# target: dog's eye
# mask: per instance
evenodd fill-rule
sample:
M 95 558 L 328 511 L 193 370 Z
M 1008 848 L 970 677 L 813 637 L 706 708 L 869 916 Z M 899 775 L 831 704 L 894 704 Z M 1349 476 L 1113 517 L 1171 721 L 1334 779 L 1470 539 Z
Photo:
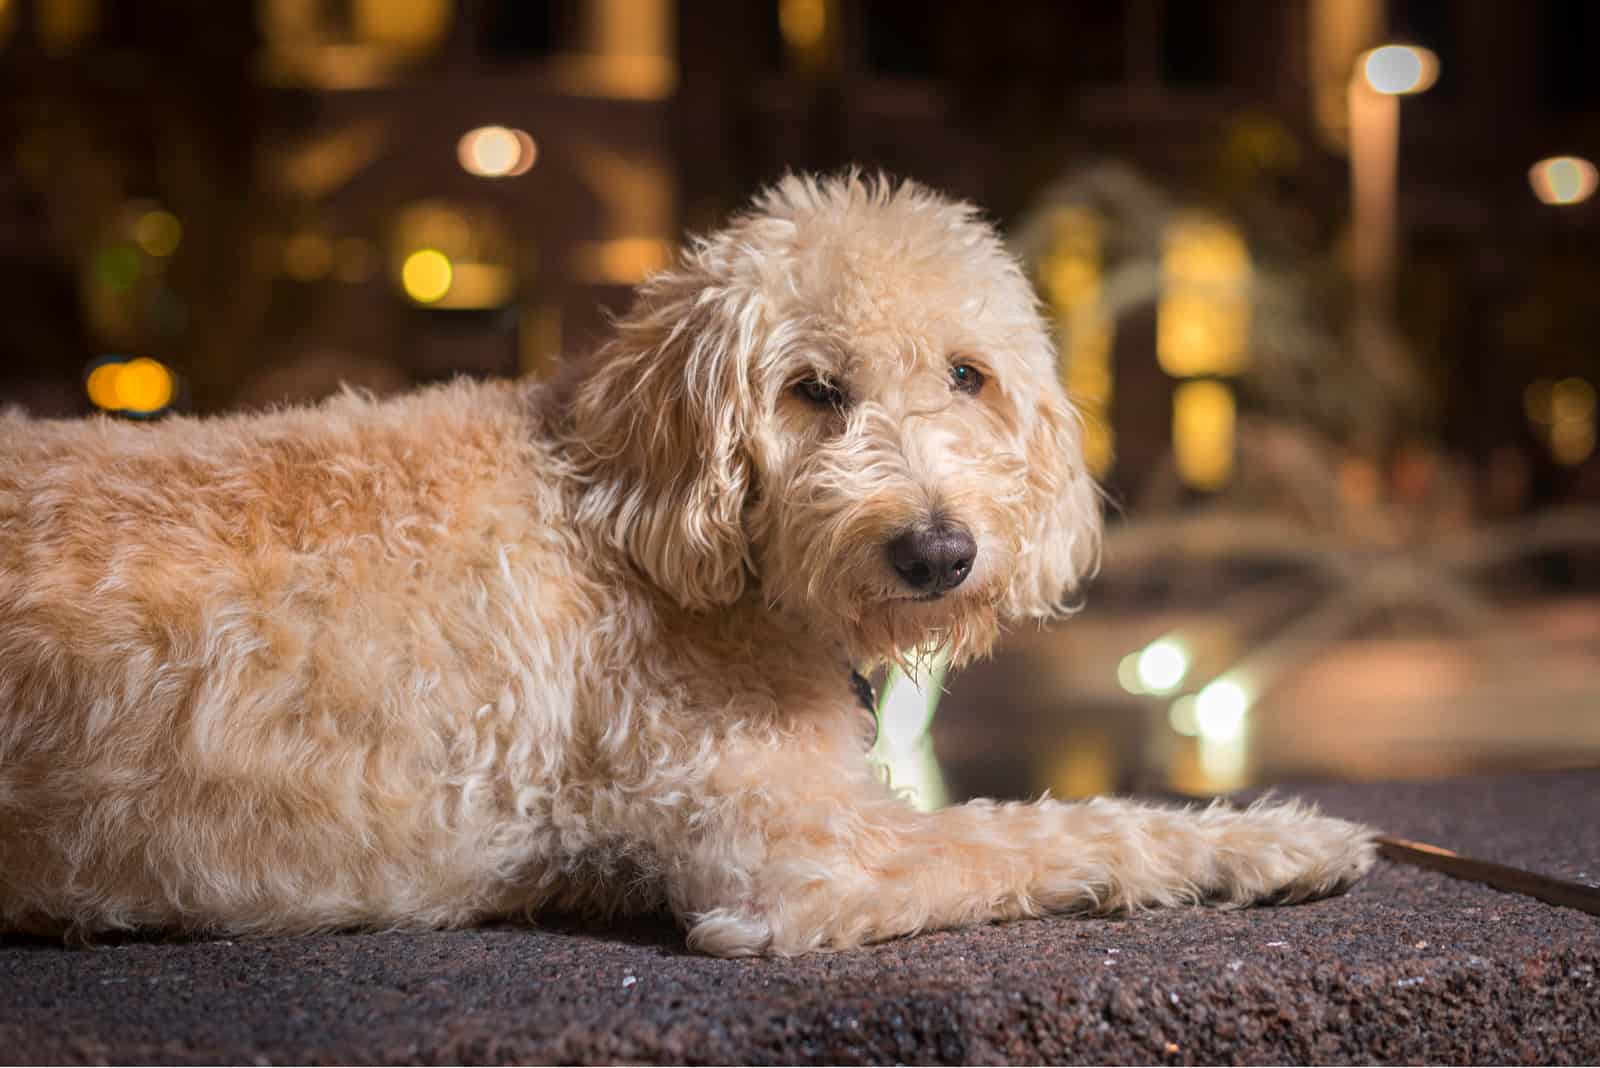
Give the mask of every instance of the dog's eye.
M 815 405 L 842 408 L 845 402 L 843 392 L 815 376 L 811 376 L 796 383 L 793 389 L 796 394 Z
M 962 363 L 952 366 L 950 372 L 953 389 L 972 395 L 979 394 L 986 380 L 982 373 L 970 365 Z

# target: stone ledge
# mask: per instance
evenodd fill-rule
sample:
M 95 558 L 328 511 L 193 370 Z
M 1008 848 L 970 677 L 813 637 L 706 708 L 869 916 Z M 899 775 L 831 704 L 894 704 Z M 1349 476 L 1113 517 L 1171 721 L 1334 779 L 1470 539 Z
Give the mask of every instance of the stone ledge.
M 1600 919 L 1413 868 L 1385 863 L 1345 897 L 1298 907 L 1223 913 L 1190 909 L 1116 921 L 1058 919 L 927 935 L 861 951 L 783 961 L 723 961 L 687 955 L 677 931 L 649 924 L 611 932 L 500 927 L 460 932 L 328 936 L 229 943 L 134 942 L 87 951 L 22 940 L 0 941 L 0 1059 L 13 1062 L 831 1062 L 1600 1062 Z M 1376 823 L 1390 832 L 1584 882 L 1600 879 L 1600 770 L 1421 784 L 1322 786 L 1296 790 L 1331 813 Z

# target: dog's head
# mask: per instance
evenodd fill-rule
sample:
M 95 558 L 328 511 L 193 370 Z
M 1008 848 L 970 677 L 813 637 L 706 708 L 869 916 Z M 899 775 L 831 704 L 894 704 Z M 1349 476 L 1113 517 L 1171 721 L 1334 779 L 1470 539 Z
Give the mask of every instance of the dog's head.
M 686 608 L 706 610 L 758 592 L 774 611 L 804 613 L 814 626 L 838 633 L 857 659 L 876 660 L 942 642 L 960 659 L 987 650 L 1004 620 L 1054 615 L 1097 556 L 1099 499 L 1082 461 L 1079 420 L 1058 382 L 1054 349 L 1025 276 L 975 210 L 912 184 L 851 177 L 828 180 L 786 178 L 722 231 L 693 243 L 674 267 L 650 279 L 574 395 L 572 415 L 593 487 L 585 506 L 645 574 Z

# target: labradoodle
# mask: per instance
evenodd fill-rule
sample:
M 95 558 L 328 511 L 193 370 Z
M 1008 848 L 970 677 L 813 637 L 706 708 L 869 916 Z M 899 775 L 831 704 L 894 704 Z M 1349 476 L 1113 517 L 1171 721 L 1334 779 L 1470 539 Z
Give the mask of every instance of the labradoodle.
M 1047 330 L 1025 275 L 975 211 L 914 183 L 789 177 L 646 284 L 596 356 L 560 384 L 460 382 L 381 402 L 350 394 L 312 408 L 152 424 L 0 418 L 0 929 L 71 934 L 138 928 L 246 933 L 460 925 L 558 907 L 604 913 L 668 909 L 698 950 L 726 956 L 848 947 L 928 929 L 1050 913 L 1312 898 L 1344 888 L 1372 863 L 1370 832 L 1295 806 L 1175 811 L 1117 801 L 968 804 L 920 813 L 874 773 L 851 671 L 941 646 L 956 663 L 984 653 L 1008 622 L 1054 618 L 1097 556 L 1099 509 Z

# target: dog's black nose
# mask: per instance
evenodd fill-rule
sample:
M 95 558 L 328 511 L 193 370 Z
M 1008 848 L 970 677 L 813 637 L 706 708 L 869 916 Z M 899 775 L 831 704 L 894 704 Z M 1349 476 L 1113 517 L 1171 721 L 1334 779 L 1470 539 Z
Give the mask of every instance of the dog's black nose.
M 940 521 L 929 528 L 913 528 L 895 538 L 888 546 L 888 554 L 895 570 L 912 589 L 940 594 L 958 586 L 969 576 L 977 550 L 976 541 L 964 527 Z

